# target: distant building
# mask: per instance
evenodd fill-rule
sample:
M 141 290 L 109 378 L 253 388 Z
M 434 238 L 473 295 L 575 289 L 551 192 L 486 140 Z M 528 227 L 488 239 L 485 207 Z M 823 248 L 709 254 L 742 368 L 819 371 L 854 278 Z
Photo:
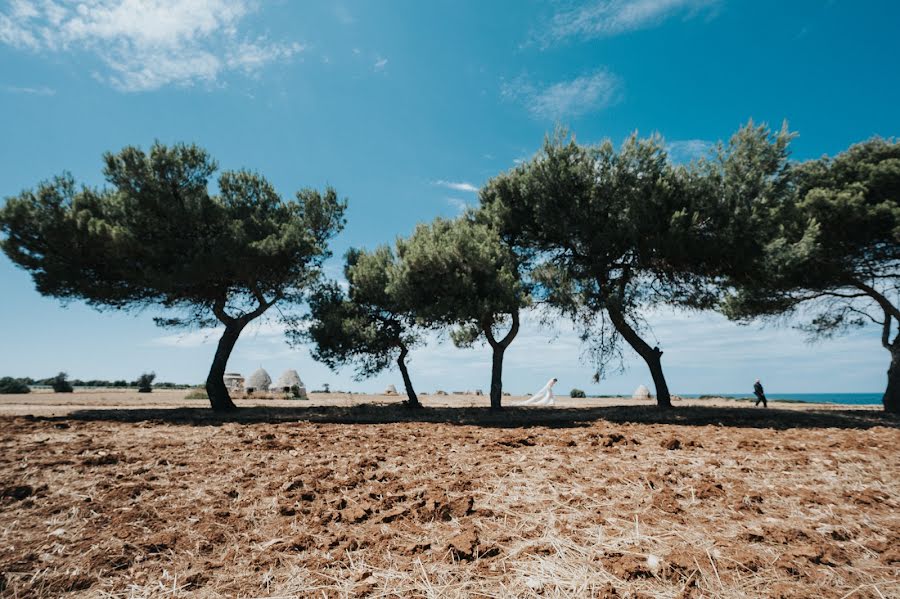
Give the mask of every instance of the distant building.
M 290 369 L 283 372 L 274 386 L 275 389 L 284 393 L 295 393 L 300 398 L 306 398 L 307 396 L 305 387 L 296 370 Z
M 249 394 L 257 391 L 268 391 L 272 383 L 272 379 L 264 368 L 260 368 L 253 373 L 252 373 L 246 383 L 246 389 Z
M 224 373 L 223 380 L 226 387 L 230 392 L 243 392 L 245 380 L 243 376 L 239 373 Z

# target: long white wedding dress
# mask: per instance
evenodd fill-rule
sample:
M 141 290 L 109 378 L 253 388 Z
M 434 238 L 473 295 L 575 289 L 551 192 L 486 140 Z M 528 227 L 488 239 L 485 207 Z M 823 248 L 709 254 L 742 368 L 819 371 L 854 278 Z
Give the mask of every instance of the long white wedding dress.
M 557 378 L 553 378 L 539 391 L 526 401 L 514 405 L 521 406 L 554 406 L 554 396 L 552 390 L 553 385 L 557 382 Z

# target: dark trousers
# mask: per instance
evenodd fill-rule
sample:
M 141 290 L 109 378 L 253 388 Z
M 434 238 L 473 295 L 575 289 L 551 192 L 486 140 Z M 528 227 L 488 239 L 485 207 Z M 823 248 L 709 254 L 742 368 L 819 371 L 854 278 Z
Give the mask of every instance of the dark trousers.
M 756 394 L 757 398 L 757 399 L 754 405 L 757 406 L 761 403 L 762 403 L 764 407 L 767 407 L 767 400 L 765 396 L 766 395 L 759 393 L 761 394 Z

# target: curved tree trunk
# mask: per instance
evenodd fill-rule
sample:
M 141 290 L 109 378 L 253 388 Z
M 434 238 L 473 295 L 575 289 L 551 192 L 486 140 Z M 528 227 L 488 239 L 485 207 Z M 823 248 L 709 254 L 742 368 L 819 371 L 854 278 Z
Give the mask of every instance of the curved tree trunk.
M 212 409 L 216 411 L 229 411 L 237 409 L 230 397 L 223 379 L 227 365 L 228 360 L 243 327 L 235 325 L 226 325 L 226 329 L 219 341 L 216 352 L 206 383 L 206 388 Z
M 411 408 L 422 408 L 422 405 L 419 401 L 415 392 L 405 363 L 405 359 L 408 354 L 408 350 L 405 345 L 401 345 L 401 351 L 397 363 L 402 375 L 407 396 L 408 396 L 408 406 Z
M 496 410 L 501 409 L 502 391 L 502 369 L 505 350 L 510 344 L 518 333 L 519 325 L 519 317 L 518 310 L 510 314 L 512 321 L 511 328 L 507 334 L 502 340 L 498 341 L 494 338 L 491 328 L 491 323 L 486 323 L 482 325 L 482 329 L 493 351 L 492 360 L 492 369 L 490 393 L 490 405 L 492 410 Z
M 885 411 L 896 414 L 900 412 L 900 348 L 891 350 L 891 363 L 888 372 L 888 381 L 886 390 L 883 397 L 883 403 Z
M 672 408 L 671 398 L 661 364 L 661 357 L 663 352 L 656 347 L 652 347 L 641 338 L 638 334 L 627 322 L 621 311 L 615 306 L 607 305 L 607 311 L 615 328 L 635 351 L 643 358 L 649 369 L 655 386 L 658 408 Z

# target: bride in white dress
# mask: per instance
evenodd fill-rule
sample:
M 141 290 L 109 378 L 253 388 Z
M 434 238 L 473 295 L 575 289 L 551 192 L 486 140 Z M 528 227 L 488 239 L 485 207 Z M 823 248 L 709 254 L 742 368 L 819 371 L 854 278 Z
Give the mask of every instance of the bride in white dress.
M 521 406 L 554 406 L 554 396 L 552 390 L 553 385 L 557 382 L 557 378 L 552 378 L 542 389 L 526 401 L 514 405 Z

